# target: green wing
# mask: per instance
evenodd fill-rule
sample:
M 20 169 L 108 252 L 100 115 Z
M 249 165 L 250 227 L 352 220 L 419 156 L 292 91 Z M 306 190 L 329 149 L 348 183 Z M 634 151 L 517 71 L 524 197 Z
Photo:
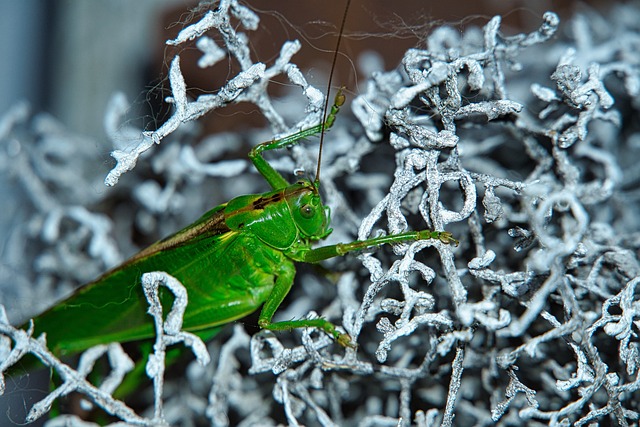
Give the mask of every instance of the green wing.
M 187 287 L 189 303 L 184 319 L 184 330 L 204 331 L 231 321 L 254 311 L 264 302 L 273 286 L 274 274 L 283 265 L 289 263 L 279 252 L 263 245 L 253 237 L 242 231 L 229 230 L 224 221 L 224 204 L 208 212 L 197 222 L 140 252 L 122 265 L 108 272 L 95 281 L 80 288 L 68 298 L 34 319 L 35 336 L 46 332 L 48 347 L 58 354 L 78 352 L 92 346 L 116 341 L 121 342 L 150 338 L 155 334 L 151 317 L 147 313 L 147 303 L 139 280 L 144 272 L 164 271 L 174 276 Z M 167 291 L 161 296 L 165 310 L 169 309 L 172 298 Z M 259 272 L 251 265 L 254 259 L 259 265 Z

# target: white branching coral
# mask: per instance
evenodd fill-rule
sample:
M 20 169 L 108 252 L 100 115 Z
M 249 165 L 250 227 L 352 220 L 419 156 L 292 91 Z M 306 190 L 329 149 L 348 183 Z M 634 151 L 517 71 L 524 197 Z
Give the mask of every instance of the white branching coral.
M 112 362 L 114 375 L 98 388 L 85 379 L 95 359 L 106 352 L 121 355 L 119 346 L 101 346 L 85 353 L 77 370 L 58 361 L 46 348 L 46 342 L 0 318 L 0 373 L 31 352 L 61 375 L 64 383 L 36 405 L 37 416 L 68 390 L 76 390 L 124 422 L 139 425 L 191 423 L 204 417 L 213 425 L 472 425 L 477 424 L 518 425 L 533 422 L 551 425 L 632 424 L 638 421 L 640 305 L 638 301 L 640 230 L 638 226 L 640 140 L 633 118 L 638 116 L 640 84 L 638 8 L 628 5 L 611 9 L 607 20 L 591 12 L 569 21 L 565 38 L 558 30 L 560 23 L 554 12 L 545 13 L 537 31 L 509 36 L 502 34 L 500 17 L 493 17 L 482 29 L 439 27 L 417 48 L 406 51 L 400 69 L 374 74 L 351 106 L 360 126 L 343 113 L 332 130 L 323 156 L 322 189 L 333 216 L 333 239 L 344 241 L 425 228 L 450 231 L 462 242 L 457 248 L 430 239 L 362 253 L 357 261 L 332 260 L 331 267 L 342 271 L 332 298 L 323 277 L 302 271 L 280 318 L 320 315 L 345 328 L 359 348 L 339 348 L 327 335 L 311 329 L 295 334 L 247 331 L 239 324 L 208 344 L 213 363 L 189 366 L 185 381 L 163 387 L 165 347 L 182 340 L 205 363 L 208 355 L 198 338 L 180 331 L 181 313 L 163 319 L 156 286 L 163 283 L 179 296 L 185 289 L 164 274 L 146 276 L 148 295 L 159 334 L 147 371 L 155 379 L 155 400 L 150 415 L 141 416 L 109 394 L 130 366 Z M 108 201 L 114 194 L 94 194 L 83 185 L 98 179 L 95 173 L 70 174 L 69 155 L 74 138 L 49 119 L 33 118 L 20 106 L 0 122 L 3 150 L 1 167 L 22 184 L 32 204 L 31 225 L 19 235 L 49 244 L 38 258 L 36 284 L 49 289 L 59 275 L 64 288 L 85 279 L 72 274 L 81 262 L 89 263 L 93 274 L 121 259 L 115 241 L 131 245 L 125 237 L 110 238 L 112 231 L 135 227 L 167 234 L 159 215 L 208 208 L 193 202 L 206 193 L 207 180 L 232 177 L 245 191 L 255 187 L 246 159 L 224 159 L 224 154 L 242 147 L 240 135 L 215 135 L 194 146 L 180 142 L 193 132 L 189 125 L 210 111 L 238 101 L 253 102 L 267 119 L 276 138 L 319 123 L 325 95 L 308 84 L 293 60 L 301 44 L 287 41 L 271 65 L 253 62 L 246 32 L 258 29 L 259 16 L 235 0 L 225 0 L 167 43 L 182 46 L 192 42 L 202 54 L 197 65 L 207 68 L 229 56 L 240 65 L 240 72 L 216 92 L 189 99 L 178 55 L 172 60 L 169 72 L 171 117 L 152 133 L 121 125 L 127 102 L 115 96 L 105 122 L 117 163 L 105 180 L 111 186 L 126 172 L 134 184 L 129 193 L 141 211 L 122 228 L 84 206 Z M 305 95 L 305 115 L 289 125 L 268 94 L 269 81 L 282 74 Z M 313 170 L 316 150 L 303 143 L 274 162 L 279 170 Z M 158 181 L 138 172 L 142 163 L 150 163 Z M 349 192 L 357 193 L 370 212 L 352 204 Z M 378 145 L 388 142 L 396 154 L 391 160 Z M 51 420 L 50 425 L 82 422 L 73 417 Z M 391 165 L 392 178 L 370 165 Z M 74 162 L 96 162 L 80 150 Z M 155 145 L 153 156 L 142 161 L 139 156 Z M 61 158 L 51 166 L 46 162 L 52 153 Z M 54 136 L 63 148 L 51 150 Z
M 180 67 L 180 58 L 177 54 L 170 65 L 169 78 L 172 95 L 166 101 L 174 105 L 174 111 L 171 117 L 155 131 L 142 133 L 140 141 L 129 145 L 126 149 L 114 150 L 111 154 L 116 160 L 117 164 L 109 173 L 105 179 L 105 185 L 114 186 L 121 175 L 134 167 L 140 155 L 172 133 L 182 124 L 194 121 L 211 111 L 233 102 L 246 101 L 254 103 L 272 125 L 276 133 L 288 131 L 283 118 L 276 110 L 266 90 L 269 81 L 279 74 L 286 74 L 293 84 L 301 86 L 309 101 L 306 111 L 310 113 L 292 129 L 304 129 L 318 123 L 324 98 L 321 92 L 309 85 L 297 67 L 290 63 L 292 57 L 300 48 L 300 42 L 286 42 L 282 47 L 279 57 L 269 69 L 263 63 L 253 63 L 246 34 L 236 32 L 235 26 L 231 24 L 230 13 L 246 30 L 255 30 L 260 19 L 249 9 L 232 0 L 222 0 L 215 11 L 208 12 L 200 21 L 187 27 L 181 31 L 176 39 L 167 41 L 168 45 L 179 45 L 197 38 L 197 45 L 204 55 L 197 65 L 207 68 L 224 58 L 214 41 L 202 34 L 215 29 L 222 37 L 228 52 L 241 66 L 241 72 L 231 80 L 214 95 L 202 95 L 190 102 L 186 93 L 186 86 Z
M 5 389 L 4 372 L 19 362 L 25 354 L 32 354 L 59 376 L 61 384 L 56 387 L 43 399 L 32 405 L 25 419 L 27 423 L 35 421 L 50 411 L 55 401 L 74 392 L 81 394 L 108 413 L 130 425 L 151 426 L 166 425 L 162 396 L 164 377 L 166 348 L 181 342 L 192 349 L 200 365 L 207 365 L 210 360 L 204 343 L 195 335 L 182 331 L 182 317 L 187 304 L 187 291 L 176 279 L 161 272 L 150 272 L 143 275 L 142 284 L 149 306 L 149 313 L 153 316 L 156 329 L 156 342 L 146 364 L 146 373 L 154 382 L 155 399 L 153 416 L 148 418 L 139 415 L 122 401 L 114 398 L 112 394 L 122 383 L 126 375 L 134 369 L 134 363 L 118 343 L 94 346 L 81 354 L 77 369 L 73 369 L 56 358 L 46 347 L 46 336 L 32 337 L 33 329 L 25 330 L 15 328 L 9 325 L 4 308 L 0 306 L 0 369 L 0 395 Z M 95 386 L 87 377 L 91 374 L 97 361 L 106 354 L 111 370 L 104 378 L 99 386 Z M 175 296 L 172 308 L 164 319 L 158 293 L 159 286 L 167 287 Z M 85 403 L 85 409 L 90 409 L 90 403 Z M 71 424 L 76 422 L 70 419 Z

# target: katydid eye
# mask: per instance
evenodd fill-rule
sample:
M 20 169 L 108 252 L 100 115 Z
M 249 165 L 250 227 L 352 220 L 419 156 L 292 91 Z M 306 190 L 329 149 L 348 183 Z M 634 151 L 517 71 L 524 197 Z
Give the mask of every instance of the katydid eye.
M 311 206 L 307 204 L 304 204 L 300 209 L 300 213 L 303 218 L 308 219 L 312 217 L 315 213 L 315 209 Z

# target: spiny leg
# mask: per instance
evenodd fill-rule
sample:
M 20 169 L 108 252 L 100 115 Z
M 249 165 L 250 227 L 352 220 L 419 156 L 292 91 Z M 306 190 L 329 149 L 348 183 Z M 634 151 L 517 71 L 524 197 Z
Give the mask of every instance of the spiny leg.
M 412 231 L 398 234 L 383 236 L 375 238 L 347 243 L 343 243 L 312 249 L 301 254 L 298 260 L 304 262 L 318 262 L 327 259 L 343 255 L 349 252 L 375 247 L 385 244 L 389 244 L 432 239 L 438 240 L 446 244 L 452 244 L 456 246 L 460 243 L 449 232 L 441 231 L 424 230 L 420 231 Z
M 273 189 L 279 189 L 289 186 L 288 182 L 262 157 L 262 152 L 275 149 L 284 148 L 298 143 L 304 138 L 318 134 L 323 130 L 327 130 L 332 126 L 341 107 L 346 100 L 341 88 L 336 95 L 334 102 L 330 112 L 327 117 L 326 121 L 315 126 L 298 132 L 280 139 L 262 143 L 253 148 L 249 153 L 249 157 L 252 162 L 258 171 L 267 181 Z
M 290 290 L 293 283 L 295 273 L 295 269 L 290 266 L 283 267 L 276 278 L 275 285 L 271 293 L 265 302 L 259 316 L 258 324 L 261 328 L 275 331 L 290 330 L 300 328 L 314 327 L 322 330 L 326 333 L 334 338 L 340 345 L 354 347 L 348 334 L 344 334 L 338 331 L 335 325 L 323 318 L 283 321 L 272 323 L 272 318 L 275 313 Z

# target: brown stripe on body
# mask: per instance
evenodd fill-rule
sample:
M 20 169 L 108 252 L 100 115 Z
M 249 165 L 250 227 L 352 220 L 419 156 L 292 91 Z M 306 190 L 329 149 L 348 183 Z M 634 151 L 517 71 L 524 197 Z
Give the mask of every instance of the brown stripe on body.
M 127 264 L 135 261 L 155 254 L 161 251 L 176 248 L 192 241 L 197 238 L 218 236 L 231 231 L 225 220 L 227 216 L 223 208 L 203 222 L 192 225 L 158 242 L 139 252 L 130 259 Z M 235 211 L 232 215 L 244 212 L 258 210 L 263 210 L 271 203 L 283 202 L 286 198 L 285 194 L 287 190 L 286 188 L 276 193 L 266 196 L 259 197 L 250 204 L 243 208 Z M 294 191 L 289 192 L 289 197 L 308 192 L 315 192 L 315 188 L 310 185 L 302 185 Z
M 132 257 L 127 263 L 128 264 L 162 251 L 172 249 L 188 243 L 197 238 L 217 236 L 232 231 L 227 225 L 225 220 L 227 216 L 222 208 L 204 222 L 195 224 L 148 247 Z M 286 200 L 285 194 L 287 189 L 284 189 L 272 195 L 259 197 L 250 204 L 243 208 L 235 211 L 231 214 L 237 214 L 249 211 L 262 210 L 271 203 L 281 202 Z M 314 188 L 310 186 L 302 186 L 287 195 L 294 196 L 307 192 L 315 192 Z
M 225 217 L 224 210 L 220 210 L 212 215 L 212 217 L 201 223 L 197 223 L 186 228 L 180 231 L 175 234 L 157 242 L 139 252 L 130 259 L 127 264 L 142 258 L 150 256 L 162 251 L 175 248 L 191 242 L 194 238 L 212 237 L 226 233 L 231 231 L 224 220 Z
M 235 212 L 240 213 L 247 212 L 257 210 L 264 210 L 266 206 L 272 203 L 282 202 L 286 200 L 286 195 L 285 195 L 287 188 L 269 196 L 264 196 L 260 197 L 255 200 L 249 205 L 241 209 L 239 209 Z M 290 196 L 295 196 L 302 193 L 309 192 L 314 192 L 313 187 L 306 186 L 300 188 L 287 194 Z
M 248 209 L 253 210 L 263 210 L 268 205 L 272 203 L 276 203 L 285 200 L 284 191 L 277 193 L 272 195 L 268 197 L 261 197 L 254 201 Z

